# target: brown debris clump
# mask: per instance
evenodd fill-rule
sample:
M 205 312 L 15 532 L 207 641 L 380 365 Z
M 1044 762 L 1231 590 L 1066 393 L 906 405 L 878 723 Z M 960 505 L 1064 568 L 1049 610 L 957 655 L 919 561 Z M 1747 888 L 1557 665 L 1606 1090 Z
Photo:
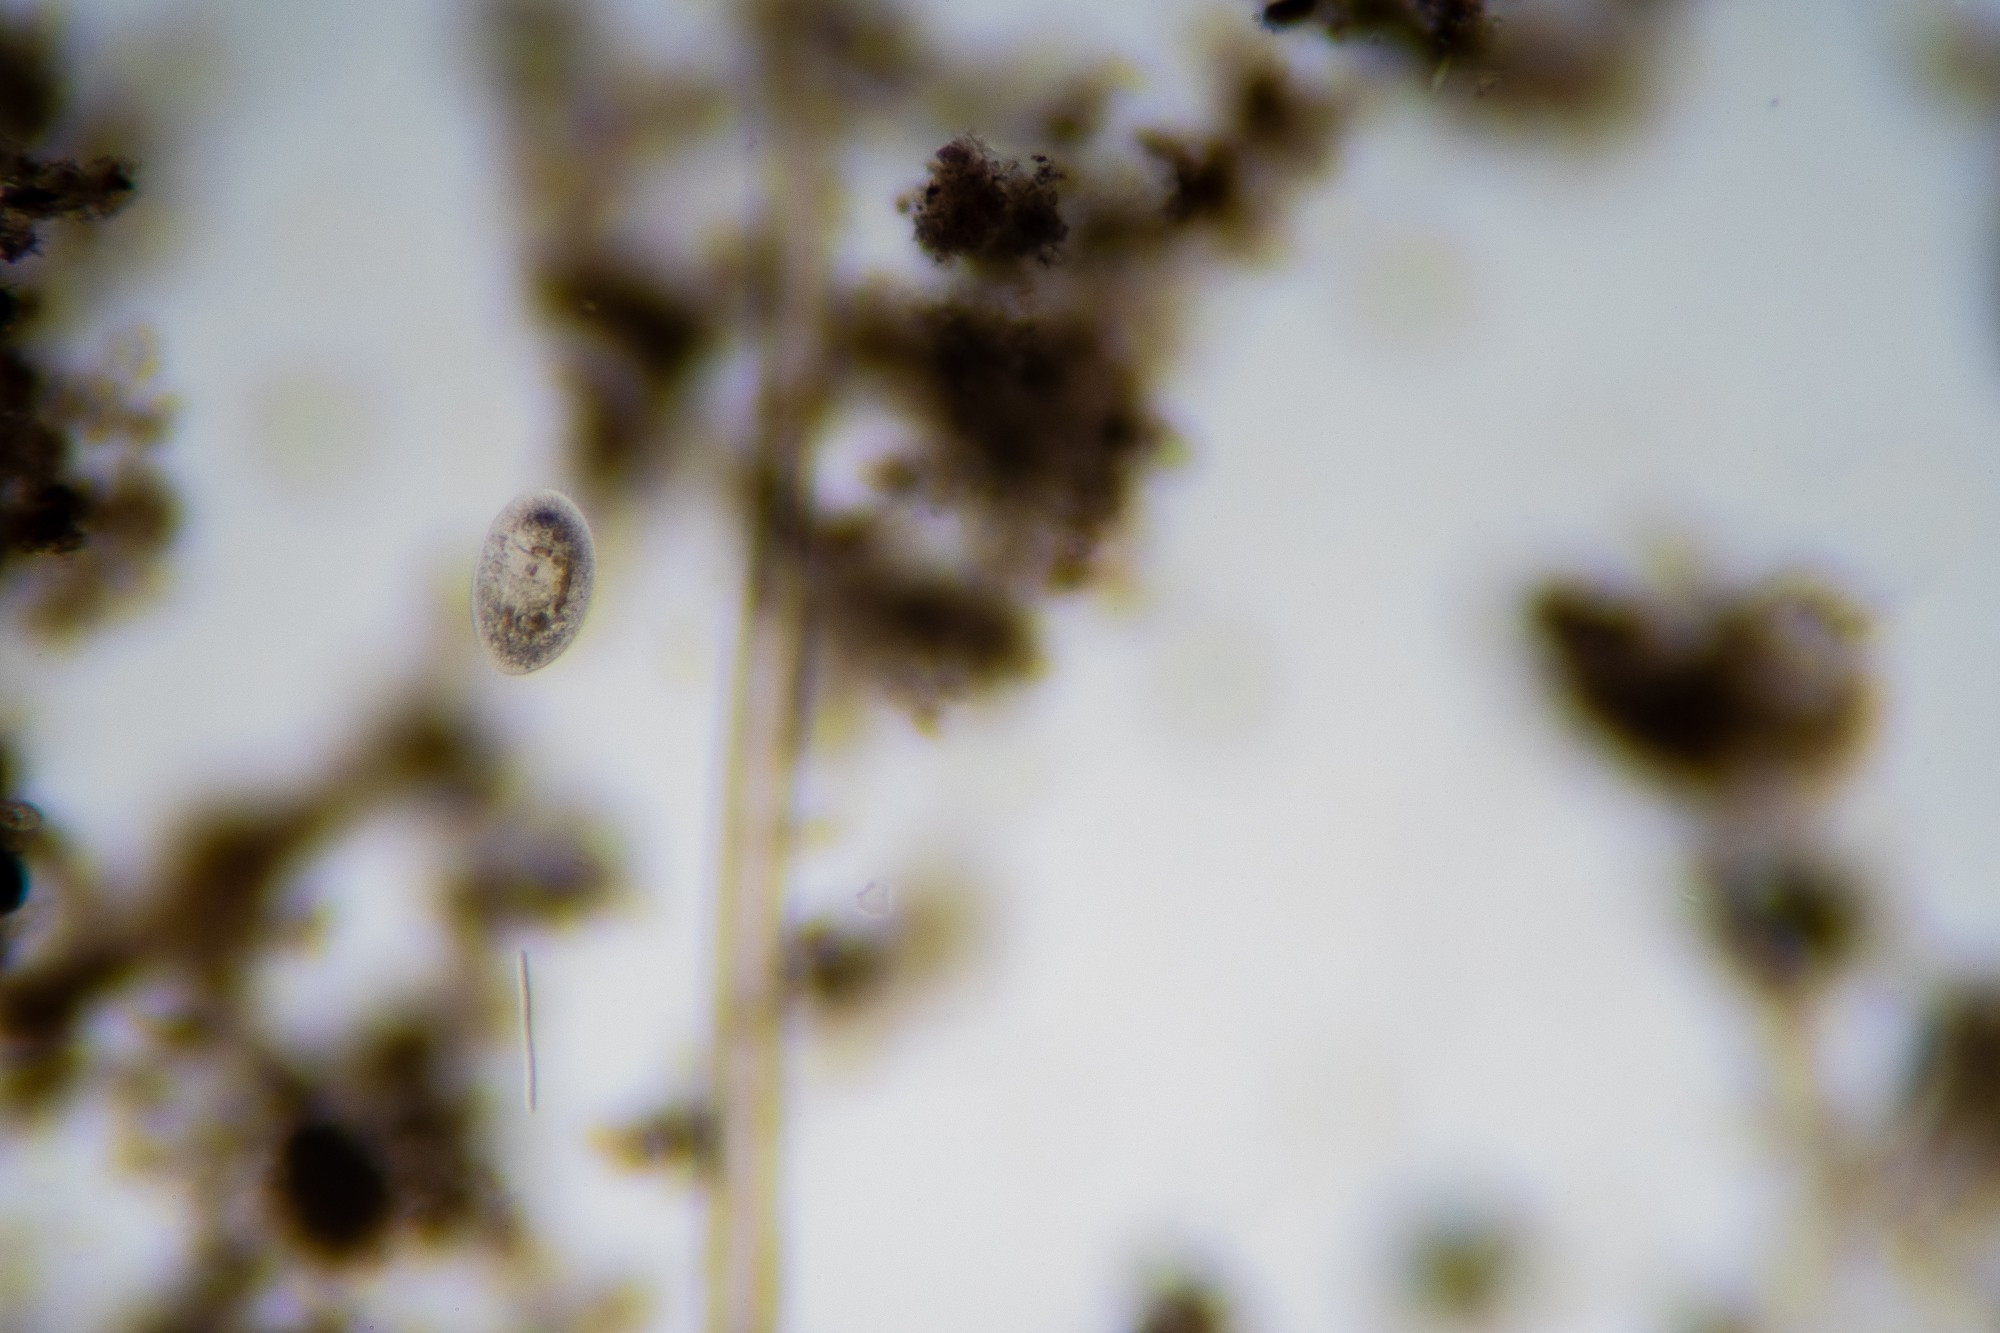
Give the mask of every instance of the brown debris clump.
M 37 155 L 57 127 L 64 110 L 64 92 L 55 67 L 53 47 L 45 30 L 22 17 L 0 21 L 0 262 L 12 264 L 38 251 L 44 228 L 55 221 L 69 219 L 91 220 L 109 216 L 127 203 L 134 187 L 131 163 L 107 155 L 84 161 L 52 155 Z
M 658 1168 L 685 1170 L 699 1174 L 712 1170 L 721 1148 L 721 1124 L 716 1108 L 703 1098 L 673 1103 L 635 1122 L 597 1134 L 597 1146 L 618 1165 L 627 1170 Z
M 1493 26 L 1483 0 L 1271 0 L 1262 7 L 1260 19 L 1268 28 L 1285 29 L 1316 21 L 1334 40 L 1385 41 L 1433 61 L 1475 56 L 1484 51 Z
M 885 553 L 868 529 L 844 528 L 823 533 L 814 550 L 815 619 L 840 667 L 873 684 L 923 717 L 933 716 L 943 704 L 1029 673 L 1038 661 L 1035 626 L 1024 607 L 1002 587 L 941 569 L 926 569 Z
M 376 1246 L 387 1227 L 393 1203 L 389 1178 L 378 1148 L 344 1125 L 329 1119 L 312 1118 L 299 1121 L 286 1135 L 277 1156 L 272 1185 L 274 1199 L 282 1218 L 305 1246 L 337 1259 L 346 1258 Z
M 1989 986 L 1966 986 L 1940 999 L 1928 1019 L 1907 1099 L 1909 1115 L 1932 1152 L 1983 1175 L 2000 1165 L 2000 992 Z
M 573 405 L 572 446 L 575 468 L 589 493 L 600 496 L 626 491 L 657 479 L 670 457 L 670 422 L 686 396 L 690 381 L 711 341 L 713 329 L 701 299 L 687 283 L 676 284 L 625 257 L 585 250 L 546 266 L 539 285 L 544 315 L 563 333 Z
M 1059 211 L 1057 186 L 1063 175 L 1048 157 L 1034 154 L 1032 171 L 1023 168 L 1019 162 L 998 157 L 976 136 L 964 135 L 939 148 L 931 163 L 929 181 L 910 206 L 918 245 L 938 262 L 958 257 L 995 263 L 1032 259 L 1044 264 L 1051 263 L 1069 230 Z
M 1468 1215 L 1439 1218 L 1414 1237 L 1408 1259 L 1407 1279 L 1410 1298 L 1418 1308 L 1433 1315 L 1461 1321 L 1490 1319 L 1500 1308 L 1517 1282 L 1522 1247 L 1514 1229 L 1498 1218 Z
M 926 451 L 908 458 L 909 474 L 927 497 L 965 507 L 988 522 L 1012 565 L 1034 580 L 1069 587 L 1088 577 L 1099 543 L 1127 510 L 1139 466 L 1154 454 L 1162 433 L 1142 397 L 1140 377 L 1105 326 L 1082 313 L 1017 314 L 984 300 L 949 300 L 923 307 L 866 309 L 855 327 L 856 356 L 931 425 Z
M 1533 598 L 1530 619 L 1558 688 L 1579 715 L 1630 756 L 1663 777 L 1696 787 L 1726 787 L 1754 777 L 1804 777 L 1835 772 L 1856 752 L 1872 711 L 1872 686 L 1859 652 L 1864 616 L 1829 588 L 1790 579 L 1744 590 L 1684 596 L 1622 590 L 1565 581 L 1548 585 Z
M 60 373 L 30 355 L 23 344 L 41 304 L 36 290 L 0 282 L 0 576 L 26 586 L 26 621 L 37 632 L 54 635 L 76 632 L 145 590 L 153 567 L 173 535 L 176 506 L 145 453 L 165 431 L 163 407 L 132 399 L 133 387 L 110 376 Z M 49 230 L 60 224 L 100 220 L 122 209 L 133 193 L 132 164 L 109 156 L 84 161 L 62 156 L 57 147 L 65 100 L 46 32 L 25 22 L 0 20 L 0 279 L 31 275 L 45 280 L 58 275 L 36 257 Z
M 1867 918 L 1865 898 L 1853 877 L 1823 857 L 1791 849 L 1781 851 L 1741 853 L 1718 858 L 1706 874 L 1704 906 L 1712 938 L 1725 959 L 1751 984 L 1778 998 L 1795 998 L 1811 992 L 1851 962 L 1865 939 Z
M 1167 240 L 1183 229 L 1215 234 L 1239 248 L 1253 250 L 1270 235 L 1273 220 L 1296 185 L 1323 169 L 1343 120 L 1338 101 L 1305 87 L 1280 65 L 1265 59 L 1234 54 L 1224 61 L 1213 130 L 1199 131 L 1146 130 L 1137 137 L 1140 149 L 1164 171 L 1166 191 L 1159 212 Z
M 1160 1282 L 1140 1315 L 1133 1333 L 1228 1333 L 1234 1325 L 1227 1302 L 1213 1286 L 1192 1276 L 1178 1275 Z
M 1387 48 L 1399 70 L 1428 79 L 1431 93 L 1445 92 L 1454 111 L 1491 123 L 1512 123 L 1543 131 L 1595 130 L 1625 126 L 1643 106 L 1667 45 L 1666 20 L 1685 6 L 1675 0 L 1634 5 L 1613 0 L 1584 6 L 1528 8 L 1502 24 L 1483 0 L 1270 0 L 1258 12 L 1264 27 L 1284 33 L 1312 27 L 1337 44 Z

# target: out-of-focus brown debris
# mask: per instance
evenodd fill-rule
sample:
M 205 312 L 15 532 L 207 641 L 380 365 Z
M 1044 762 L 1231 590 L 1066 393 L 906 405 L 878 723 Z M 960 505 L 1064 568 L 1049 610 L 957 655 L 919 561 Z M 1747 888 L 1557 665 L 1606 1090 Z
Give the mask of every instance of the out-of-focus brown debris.
M 885 0 L 759 0 L 755 8 L 763 49 L 782 62 L 784 93 L 812 110 L 822 123 L 846 121 L 861 113 L 895 104 L 920 82 L 926 65 L 924 37 L 900 7 Z
M 2000 990 L 1989 984 L 1965 985 L 1946 993 L 1934 1004 L 1925 1025 L 1907 1099 L 1909 1115 L 1929 1150 L 1941 1157 L 1948 1168 L 1983 1178 L 2000 1166 Z
M 938 149 L 930 165 L 930 179 L 910 204 L 917 244 L 936 260 L 963 258 L 998 263 L 1030 259 L 1051 263 L 1068 230 L 1059 210 L 1058 186 L 1063 174 L 1047 156 L 1035 154 L 1031 171 L 1017 161 L 999 157 L 974 135 L 963 135 Z
M 387 1168 L 377 1146 L 352 1129 L 328 1118 L 306 1118 L 293 1125 L 284 1136 L 273 1168 L 272 1193 L 277 1211 L 306 1247 L 337 1259 L 349 1257 L 379 1243 L 390 1219 L 393 1201 Z
M 104 218 L 124 206 L 133 190 L 132 164 L 108 155 L 82 161 L 46 151 L 63 115 L 65 98 L 50 34 L 44 26 L 21 14 L 0 19 L 0 263 L 12 264 L 39 250 L 43 229 L 57 220 Z
M 1316 29 L 1332 42 L 1392 53 L 1396 63 L 1427 80 L 1431 91 L 1448 95 L 1450 106 L 1488 121 L 1511 121 L 1543 128 L 1595 128 L 1626 123 L 1643 104 L 1646 85 L 1667 52 L 1666 19 L 1686 5 L 1605 0 L 1581 6 L 1528 8 L 1508 13 L 1504 24 L 1483 0 L 1269 0 L 1258 12 L 1265 27 L 1282 32 Z
M 662 478 L 673 455 L 673 441 L 730 297 L 696 264 L 682 257 L 649 255 L 631 241 L 630 217 L 639 188 L 674 151 L 705 140 L 726 121 L 727 92 L 705 72 L 650 69 L 593 23 L 586 8 L 537 0 L 506 0 L 488 9 L 488 38 L 504 95 L 528 228 L 526 251 L 539 312 L 556 335 L 571 412 L 568 446 L 571 471 L 593 502 L 632 499 Z
M 453 911 L 487 935 L 518 923 L 563 924 L 602 910 L 610 898 L 611 876 L 598 838 L 581 816 L 530 811 L 511 815 L 501 811 L 471 846 L 465 872 L 450 895 Z
M 1319 173 L 1328 161 L 1344 119 L 1339 99 L 1309 87 L 1269 57 L 1229 48 L 1219 55 L 1213 126 L 1203 130 L 1153 128 L 1139 133 L 1138 145 L 1164 175 L 1164 197 L 1151 224 L 1132 231 L 1132 220 L 1119 218 L 1116 212 L 1092 218 L 1084 227 L 1093 248 L 1109 245 L 1107 259 L 1115 262 L 1121 248 L 1137 243 L 1141 254 L 1152 245 L 1170 244 L 1185 232 L 1221 238 L 1239 250 L 1252 250 L 1268 239 L 1297 185 Z
M 1442 1217 L 1419 1229 L 1409 1247 L 1406 1277 L 1410 1299 L 1420 1311 L 1457 1321 L 1483 1320 L 1497 1313 L 1518 1280 L 1521 1245 L 1514 1228 L 1498 1217 L 1467 1214 Z
M 686 282 L 673 283 L 625 257 L 585 251 L 551 263 L 541 275 L 542 308 L 549 321 L 564 333 L 574 417 L 571 432 L 573 464 L 588 492 L 599 497 L 627 493 L 658 478 L 670 455 L 670 426 L 684 398 L 691 376 L 714 333 L 703 297 Z
M 1750 983 L 1770 995 L 1787 999 L 1806 993 L 1850 964 L 1865 939 L 1867 920 L 1864 896 L 1853 875 L 1819 855 L 1793 848 L 1728 853 L 1715 858 L 1705 876 L 1705 913 L 1712 938 L 1725 959 Z
M 814 557 L 814 614 L 837 667 L 871 684 L 921 716 L 933 716 L 946 703 L 1029 672 L 1037 662 L 1036 634 L 1031 616 L 1004 586 L 886 556 L 866 526 L 831 528 L 817 540 Z
M 1160 1280 L 1139 1315 L 1133 1333 L 1228 1333 L 1234 1326 L 1229 1304 L 1217 1288 L 1205 1280 L 1186 1274 L 1177 1274 Z
M 297 1272 L 377 1263 L 409 1244 L 481 1249 L 525 1263 L 533 1243 L 502 1188 L 478 1102 L 474 1058 L 509 1008 L 491 961 L 497 931 L 520 923 L 568 919 L 603 902 L 608 870 L 574 815 L 536 802 L 501 742 L 450 698 L 425 688 L 386 714 L 316 775 L 251 799 L 210 801 L 185 819 L 145 882 L 114 893 L 79 878 L 76 867 L 56 860 L 45 908 L 60 924 L 0 970 L 0 1109 L 12 1117 L 60 1111 L 86 1090 L 109 1098 L 130 1116 L 135 1165 L 187 1190 L 199 1241 L 189 1263 L 135 1326 L 158 1330 L 239 1328 Z M 457 930 L 435 993 L 312 1050 L 285 1050 L 266 1033 L 246 979 L 257 964 L 298 946 L 284 904 L 307 867 L 338 840 L 387 813 L 423 815 L 445 851 L 436 907 Z M 128 1025 L 140 1041 L 110 1058 L 87 1047 L 98 1017 Z
M 715 1108 L 706 1099 L 694 1098 L 672 1103 L 651 1114 L 617 1128 L 600 1132 L 596 1138 L 597 1146 L 618 1165 L 629 1170 L 660 1168 L 684 1170 L 699 1174 L 712 1169 L 720 1148 L 720 1122 Z
M 887 910 L 837 910 L 807 915 L 788 930 L 784 942 L 785 978 L 789 993 L 819 1025 L 818 1031 L 838 1044 L 859 1038 L 862 1049 L 917 1000 L 960 971 L 973 957 L 980 926 L 974 901 L 961 884 L 921 879 L 897 892 Z
M 82 629 L 151 588 L 153 569 L 174 533 L 175 503 L 147 454 L 165 431 L 164 404 L 140 399 L 128 377 L 60 372 L 24 345 L 41 305 L 38 292 L 61 273 L 36 257 L 46 233 L 59 223 L 102 219 L 121 209 L 133 193 L 132 164 L 109 156 L 83 161 L 63 156 L 64 94 L 48 32 L 26 19 L 0 19 L 0 582 L 24 602 L 28 628 L 57 636 Z
M 1873 712 L 1872 683 L 1860 650 L 1866 617 L 1827 586 L 1792 577 L 1745 589 L 1678 593 L 1569 581 L 1552 582 L 1533 598 L 1530 618 L 1560 692 L 1579 716 L 1648 770 L 1689 787 L 1716 789 L 1759 778 L 1830 776 L 1855 754 Z
M 855 356 L 929 426 L 922 451 L 908 457 L 908 475 L 917 490 L 936 502 L 962 505 L 986 523 L 1002 562 L 1053 586 L 1075 585 L 1089 574 L 1098 545 L 1128 507 L 1138 468 L 1157 448 L 1162 432 L 1143 399 L 1138 373 L 1113 331 L 1078 311 L 1021 316 L 989 301 L 955 300 L 920 306 L 873 304 L 858 309 L 853 329 Z
M 1315 21 L 1335 40 L 1386 41 L 1434 61 L 1478 55 L 1484 48 L 1494 26 L 1482 0 L 1275 0 L 1262 6 L 1260 18 L 1267 27 L 1283 29 Z
M 866 927 L 817 919 L 803 924 L 792 933 L 788 949 L 788 968 L 795 990 L 816 1006 L 835 1012 L 868 1002 L 884 989 L 896 972 L 899 940 L 894 929 L 872 925 Z

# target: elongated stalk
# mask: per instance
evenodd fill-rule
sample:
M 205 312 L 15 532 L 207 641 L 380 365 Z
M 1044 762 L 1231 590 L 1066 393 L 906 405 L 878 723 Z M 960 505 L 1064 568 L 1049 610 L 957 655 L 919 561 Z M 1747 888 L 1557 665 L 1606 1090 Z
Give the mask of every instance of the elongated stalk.
M 804 512 L 808 437 L 824 364 L 823 334 L 830 193 L 812 123 L 788 49 L 792 36 L 777 3 L 766 2 L 753 19 L 765 121 L 765 205 L 773 285 L 763 308 L 761 397 L 751 468 L 758 493 L 751 509 L 747 585 L 736 679 L 718 891 L 713 1085 L 720 1118 L 719 1162 L 708 1204 L 708 1333 L 772 1333 L 777 1324 L 781 1259 L 778 1196 L 783 1080 L 784 988 L 783 921 L 797 773 L 810 723 L 807 553 L 796 518 Z

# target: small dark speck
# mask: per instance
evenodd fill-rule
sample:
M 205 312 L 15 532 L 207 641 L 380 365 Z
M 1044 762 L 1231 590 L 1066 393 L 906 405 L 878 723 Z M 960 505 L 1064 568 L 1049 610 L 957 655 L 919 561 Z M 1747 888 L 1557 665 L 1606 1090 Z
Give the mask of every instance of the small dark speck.
M 1768 109 L 1774 110 L 1780 108 L 1780 97 L 1772 97 L 1768 104 Z

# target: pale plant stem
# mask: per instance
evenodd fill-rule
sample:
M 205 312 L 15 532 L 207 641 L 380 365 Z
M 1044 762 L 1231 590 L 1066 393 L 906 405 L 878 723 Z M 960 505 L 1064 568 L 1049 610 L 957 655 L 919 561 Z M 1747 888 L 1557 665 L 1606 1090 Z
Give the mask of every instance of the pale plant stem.
M 708 1333 L 774 1333 L 780 1298 L 779 1156 L 783 1106 L 785 1006 L 784 919 L 797 775 L 810 725 L 808 556 L 796 521 L 805 509 L 809 425 L 824 372 L 823 334 L 831 187 L 787 51 L 785 26 L 767 15 L 746 25 L 757 37 L 763 110 L 766 223 L 771 263 L 770 290 L 762 308 L 762 383 L 751 466 L 755 495 L 750 508 L 747 581 L 734 693 L 716 908 L 713 1087 L 719 1118 L 719 1153 L 707 1206 Z

